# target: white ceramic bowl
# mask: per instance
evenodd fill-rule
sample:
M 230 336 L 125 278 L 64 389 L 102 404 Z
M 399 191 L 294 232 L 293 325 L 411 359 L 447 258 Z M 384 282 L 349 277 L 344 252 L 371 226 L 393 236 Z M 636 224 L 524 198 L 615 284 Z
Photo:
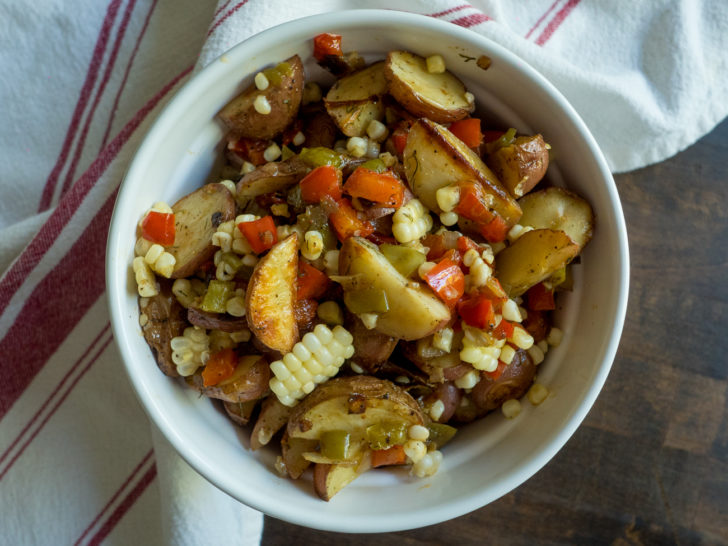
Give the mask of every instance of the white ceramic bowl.
M 617 191 L 602 154 L 583 122 L 556 89 L 519 58 L 492 41 L 454 25 L 418 15 L 389 11 L 368 10 L 332 13 L 286 23 L 255 36 L 231 49 L 188 82 L 167 106 L 146 137 L 130 167 L 119 194 L 111 224 L 107 256 L 108 295 L 115 336 L 134 387 L 149 416 L 186 461 L 212 483 L 244 503 L 277 518 L 309 527 L 352 533 L 409 529 L 445 521 L 486 505 L 523 483 L 555 455 L 583 420 L 604 383 L 616 351 L 624 320 L 628 288 L 628 252 L 626 231 Z M 486 120 L 513 126 L 525 133 L 542 132 L 558 157 L 549 170 L 550 181 L 569 187 L 586 198 L 596 211 L 596 233 L 575 270 L 575 290 L 564 299 L 559 322 L 566 335 L 562 344 L 551 352 L 537 375 L 553 394 L 538 408 L 524 402 L 522 415 L 510 422 L 497 412 L 463 429 L 444 451 L 444 463 L 435 477 L 423 480 L 410 478 L 405 471 L 369 471 L 327 503 L 317 499 L 308 480 L 293 481 L 279 477 L 273 468 L 276 453 L 273 449 L 249 452 L 247 434 L 233 425 L 211 402 L 160 372 L 140 332 L 136 295 L 131 267 L 137 220 L 152 203 L 161 199 L 170 203 L 202 184 L 221 151 L 224 132 L 214 115 L 228 100 L 247 85 L 260 68 L 299 53 L 311 78 L 324 77 L 312 58 L 312 36 L 322 32 L 342 33 L 346 50 L 356 49 L 369 59 L 383 58 L 390 49 L 407 49 L 424 55 L 441 53 L 449 68 L 465 82 Z M 493 59 L 487 72 L 460 56 L 477 57 L 483 53 Z

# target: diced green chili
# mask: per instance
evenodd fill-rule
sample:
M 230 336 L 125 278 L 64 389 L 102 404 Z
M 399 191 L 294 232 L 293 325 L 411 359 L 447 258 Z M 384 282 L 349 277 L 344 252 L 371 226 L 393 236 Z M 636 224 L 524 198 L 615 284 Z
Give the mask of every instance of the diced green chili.
M 340 155 L 335 151 L 325 147 L 316 147 L 312 148 L 303 148 L 299 154 L 299 157 L 308 165 L 313 168 L 325 165 L 331 165 L 337 168 L 341 168 L 343 161 Z
M 350 444 L 350 434 L 343 430 L 331 430 L 323 433 L 319 439 L 321 454 L 325 457 L 334 460 L 345 460 L 349 458 Z
M 425 261 L 425 255 L 413 248 L 401 245 L 396 245 L 387 243 L 383 243 L 379 248 L 382 253 L 387 259 L 403 276 L 408 277 Z
M 402 421 L 393 421 L 391 422 L 383 422 L 374 424 L 369 426 L 366 431 L 366 438 L 370 448 L 374 450 L 385 449 L 395 445 L 403 445 L 407 440 L 407 436 L 408 424 Z
M 232 295 L 235 289 L 235 282 L 231 281 L 227 281 L 211 280 L 201 303 L 201 309 L 207 312 L 224 313 L 226 309 L 226 302 Z
M 349 311 L 356 314 L 369 313 L 386 313 L 389 309 L 389 305 L 386 293 L 383 289 L 365 288 L 365 289 L 347 292 L 344 295 L 344 301 Z
M 517 132 L 515 128 L 509 128 L 501 137 L 494 141 L 487 144 L 486 149 L 487 153 L 491 154 L 495 152 L 501 148 L 509 146 L 512 144 L 516 137 Z
M 386 166 L 382 160 L 378 158 L 374 158 L 376 159 L 371 159 L 362 164 L 361 167 L 378 173 L 382 173 L 386 170 Z
M 456 428 L 443 423 L 432 422 L 427 425 L 430 432 L 428 439 L 431 442 L 435 444 L 438 449 L 443 446 L 451 440 L 457 432 Z

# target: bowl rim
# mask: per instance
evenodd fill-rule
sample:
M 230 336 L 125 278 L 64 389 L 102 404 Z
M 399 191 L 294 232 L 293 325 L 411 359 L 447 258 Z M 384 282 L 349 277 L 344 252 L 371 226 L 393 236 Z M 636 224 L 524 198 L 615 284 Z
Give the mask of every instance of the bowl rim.
M 499 498 L 526 481 L 555 456 L 577 429 L 593 405 L 605 382 L 616 354 L 624 324 L 629 288 L 629 255 L 626 226 L 617 189 L 602 152 L 580 116 L 557 89 L 537 71 L 517 55 L 491 39 L 448 22 L 413 13 L 376 9 L 359 9 L 333 12 L 292 20 L 267 29 L 235 45 L 197 73 L 178 90 L 151 125 L 133 156 L 119 190 L 109 229 L 106 259 L 107 300 L 115 339 L 135 393 L 148 416 L 184 460 L 211 483 L 234 498 L 269 515 L 303 526 L 326 530 L 353 533 L 387 532 L 417 528 L 442 522 L 476 510 Z M 222 473 L 195 454 L 157 407 L 148 388 L 129 366 L 135 355 L 125 338 L 130 334 L 122 310 L 128 271 L 115 263 L 116 249 L 126 240 L 122 235 L 128 228 L 127 220 L 117 213 L 125 199 L 124 186 L 146 163 L 149 151 L 171 123 L 210 80 L 227 71 L 226 63 L 217 62 L 224 57 L 232 59 L 245 54 L 247 50 L 259 51 L 280 41 L 281 32 L 297 36 L 306 32 L 313 36 L 317 29 L 334 28 L 345 32 L 370 25 L 380 25 L 385 22 L 389 26 L 416 26 L 423 30 L 443 34 L 457 42 L 466 42 L 485 50 L 512 66 L 518 66 L 525 76 L 557 103 L 589 149 L 605 183 L 611 209 L 616 222 L 619 253 L 619 285 L 621 289 L 615 309 L 614 323 L 607 342 L 602 361 L 589 388 L 562 427 L 545 442 L 542 449 L 527 456 L 510 474 L 499 479 L 485 490 L 418 513 L 418 517 L 402 522 L 393 514 L 383 517 L 361 516 L 341 517 L 338 513 L 332 517 L 322 510 L 312 522 L 310 514 L 286 510 L 281 503 L 257 491 L 250 491 L 243 495 L 226 484 Z

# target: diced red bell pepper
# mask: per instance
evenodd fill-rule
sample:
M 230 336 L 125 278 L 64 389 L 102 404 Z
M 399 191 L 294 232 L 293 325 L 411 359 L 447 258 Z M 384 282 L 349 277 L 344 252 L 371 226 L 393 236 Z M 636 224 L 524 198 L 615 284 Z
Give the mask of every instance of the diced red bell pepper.
M 353 197 L 363 198 L 373 202 L 389 207 L 398 208 L 402 206 L 405 192 L 405 188 L 401 181 L 390 171 L 379 173 L 359 166 L 349 177 L 344 185 L 344 191 L 349 195 Z
M 259 254 L 269 249 L 277 243 L 277 231 L 272 216 L 269 215 L 254 221 L 238 223 L 238 227 L 249 243 L 253 251 L 257 254 Z
M 465 278 L 463 273 L 457 263 L 449 258 L 445 257 L 440 260 L 430 271 L 425 274 L 424 279 L 439 298 L 451 308 L 455 306 L 464 293 L 465 285 Z
M 343 36 L 329 33 L 323 33 L 313 37 L 314 49 L 313 55 L 317 61 L 321 62 L 328 56 L 343 56 L 342 46 L 341 45 Z
M 297 280 L 297 300 L 313 299 L 317 299 L 323 296 L 329 285 L 329 280 L 327 275 L 316 268 L 305 262 L 299 261 Z
M 169 246 L 174 244 L 175 236 L 175 215 L 172 213 L 163 213 L 158 211 L 152 210 L 146 216 L 143 220 L 141 228 L 142 237 L 145 239 L 163 246 Z
M 342 198 L 342 172 L 338 169 L 331 165 L 323 165 L 314 169 L 305 176 L 300 182 L 301 196 L 304 201 L 310 203 L 319 203 L 326 196 L 331 197 L 335 202 Z
M 546 311 L 555 309 L 554 291 L 547 289 L 543 283 L 541 282 L 530 288 L 527 293 L 527 299 L 528 309 L 536 311 Z
M 264 154 L 265 150 L 269 147 L 272 141 L 268 140 L 253 139 L 247 138 L 241 138 L 236 140 L 232 140 L 228 142 L 228 149 L 237 154 L 245 160 L 257 166 L 267 163 Z
M 493 213 L 487 208 L 484 190 L 480 182 L 470 181 L 459 183 L 460 199 L 454 210 L 458 214 L 479 224 L 486 224 L 492 221 L 494 217 Z
M 464 255 L 468 250 L 473 249 L 479 252 L 480 248 L 473 240 L 466 236 L 459 236 L 457 240 L 456 247 L 459 252 Z
M 326 197 L 323 201 L 328 204 L 324 207 L 330 210 L 329 215 L 329 220 L 341 242 L 352 236 L 357 236 L 366 237 L 370 235 L 374 232 L 374 228 L 371 223 L 358 217 L 357 212 L 348 200 L 344 198 L 334 203 L 333 199 Z
M 422 240 L 422 244 L 429 249 L 427 256 L 428 261 L 437 261 L 449 250 L 457 248 L 457 240 L 460 236 L 457 232 L 451 231 L 447 231 L 439 234 L 427 234 Z
M 502 242 L 506 237 L 509 229 L 505 221 L 501 216 L 496 214 L 490 222 L 480 227 L 480 232 L 487 241 L 491 243 Z
M 237 356 L 233 349 L 227 348 L 211 354 L 201 374 L 203 379 L 204 387 L 213 386 L 230 377 L 234 372 L 238 361 Z
M 469 147 L 474 148 L 478 147 L 481 143 L 484 135 L 481 132 L 481 123 L 480 119 L 474 118 L 469 118 L 467 119 L 459 120 L 452 123 L 449 128 L 450 132 L 454 134 L 459 139 Z
M 467 324 L 474 327 L 485 330 L 491 330 L 495 324 L 495 314 L 493 302 L 485 296 L 481 294 L 475 294 L 460 301 L 458 305 L 458 312 L 463 321 Z
M 493 329 L 492 334 L 495 338 L 500 339 L 507 339 L 512 338 L 514 332 L 515 326 L 509 321 L 503 318 L 498 325 Z
M 498 380 L 500 376 L 501 376 L 507 365 L 503 361 L 499 360 L 496 369 L 491 372 L 483 372 L 485 375 L 494 381 Z
M 403 153 L 407 142 L 408 133 L 405 129 L 399 128 L 392 133 L 391 139 L 397 153 L 400 157 Z

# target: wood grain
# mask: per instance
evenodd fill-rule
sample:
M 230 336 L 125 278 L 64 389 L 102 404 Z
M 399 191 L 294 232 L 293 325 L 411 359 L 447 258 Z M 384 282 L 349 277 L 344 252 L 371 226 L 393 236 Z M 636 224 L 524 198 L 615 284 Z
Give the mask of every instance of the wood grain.
M 631 257 L 631 290 L 625 329 L 614 366 L 601 395 L 582 426 L 554 459 L 525 484 L 487 507 L 448 522 L 418 530 L 377 535 L 347 535 L 315 531 L 266 517 L 263 543 L 269 545 L 346 543 L 350 545 L 377 544 L 425 545 L 436 544 L 728 544 L 728 290 L 728 120 L 698 143 L 663 163 L 615 177 L 622 200 L 628 228 Z

